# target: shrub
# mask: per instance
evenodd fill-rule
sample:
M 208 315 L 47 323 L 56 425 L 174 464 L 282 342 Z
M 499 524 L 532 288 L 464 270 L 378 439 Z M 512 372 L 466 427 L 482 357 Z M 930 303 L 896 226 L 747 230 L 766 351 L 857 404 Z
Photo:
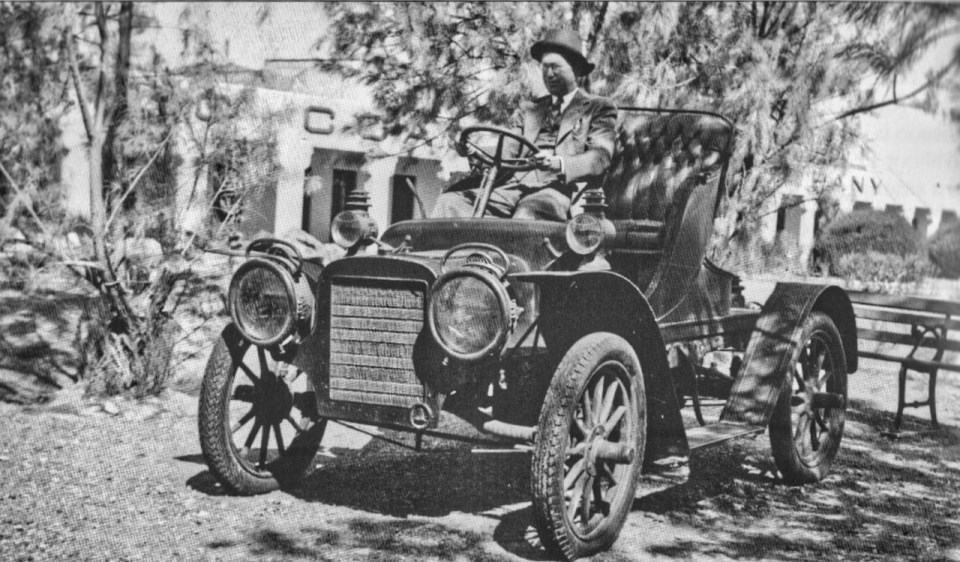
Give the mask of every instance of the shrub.
M 866 211 L 855 211 L 837 218 L 826 227 L 815 244 L 814 253 L 817 261 L 828 266 L 832 273 L 842 275 L 838 269 L 841 258 L 846 255 L 873 252 L 883 254 L 891 254 L 901 257 L 920 254 L 920 244 L 914 230 L 902 215 L 868 210 Z
M 929 256 L 931 261 L 938 266 L 943 277 L 954 278 L 960 278 L 960 222 L 954 222 L 947 225 L 941 225 L 930 241 L 929 248 Z
M 836 266 L 837 274 L 845 278 L 861 283 L 864 289 L 874 292 L 892 292 L 897 286 L 919 282 L 924 278 L 935 273 L 936 269 L 923 255 L 913 254 L 906 256 L 871 251 L 865 254 L 859 253 L 852 253 L 844 255 L 840 258 Z

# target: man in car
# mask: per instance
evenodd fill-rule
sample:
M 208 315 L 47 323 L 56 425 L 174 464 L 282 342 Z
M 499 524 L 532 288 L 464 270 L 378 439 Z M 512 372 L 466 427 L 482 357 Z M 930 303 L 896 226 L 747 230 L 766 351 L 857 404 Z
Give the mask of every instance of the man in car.
M 615 143 L 616 108 L 610 99 L 585 93 L 578 86 L 578 80 L 591 72 L 595 67 L 583 56 L 579 36 L 570 29 L 549 31 L 545 38 L 531 46 L 531 56 L 540 63 L 544 85 L 550 94 L 523 104 L 513 117 L 511 129 L 541 149 L 533 157 L 536 169 L 526 172 L 517 172 L 494 189 L 486 210 L 487 216 L 564 221 L 568 219 L 571 202 L 581 184 L 599 178 L 609 166 Z M 433 217 L 472 217 L 473 204 L 479 195 L 478 179 L 474 176 L 452 186 L 438 198 Z

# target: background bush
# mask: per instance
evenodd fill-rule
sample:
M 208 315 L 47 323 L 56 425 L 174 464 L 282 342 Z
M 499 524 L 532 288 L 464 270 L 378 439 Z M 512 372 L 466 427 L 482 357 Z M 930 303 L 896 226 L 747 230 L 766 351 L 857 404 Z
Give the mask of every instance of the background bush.
M 942 276 L 955 279 L 960 277 L 960 222 L 954 222 L 945 226 L 941 225 L 930 241 L 929 250 L 930 260 L 939 267 Z
M 849 280 L 857 281 L 862 284 L 865 290 L 876 292 L 891 292 L 905 284 L 917 283 L 924 278 L 935 274 L 936 268 L 921 254 L 911 254 L 907 256 L 870 251 L 866 253 L 852 253 L 841 256 L 836 265 L 837 274 Z
M 842 215 L 825 227 L 815 245 L 814 251 L 815 259 L 823 266 L 827 266 L 830 273 L 842 276 L 840 262 L 843 257 L 852 254 L 866 254 L 872 252 L 878 254 L 889 254 L 902 258 L 921 254 L 921 244 L 915 231 L 902 215 L 871 210 L 864 210 Z M 883 263 L 891 261 L 884 258 Z

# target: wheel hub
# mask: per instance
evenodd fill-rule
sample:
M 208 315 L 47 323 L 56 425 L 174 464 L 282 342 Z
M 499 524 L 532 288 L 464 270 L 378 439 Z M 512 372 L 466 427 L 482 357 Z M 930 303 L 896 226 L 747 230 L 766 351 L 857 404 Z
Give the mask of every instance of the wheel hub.
M 585 470 L 592 477 L 596 477 L 597 473 L 597 458 L 598 446 L 605 441 L 605 428 L 601 425 L 594 427 L 587 438 Z
M 286 383 L 280 377 L 272 377 L 272 380 L 267 380 L 265 376 L 253 405 L 258 419 L 262 420 L 264 424 L 271 425 L 278 423 L 289 416 L 293 406 L 293 397 Z

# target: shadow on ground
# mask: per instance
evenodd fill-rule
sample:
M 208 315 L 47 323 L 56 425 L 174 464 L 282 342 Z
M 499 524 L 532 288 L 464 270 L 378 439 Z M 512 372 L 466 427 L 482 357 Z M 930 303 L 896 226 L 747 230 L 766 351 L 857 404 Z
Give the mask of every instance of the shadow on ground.
M 0 401 L 26 404 L 46 402 L 55 391 L 76 380 L 82 366 L 77 337 L 80 318 L 92 301 L 89 297 L 61 291 L 39 290 L 28 297 L 17 291 L 5 290 L 0 295 L 0 377 Z
M 419 453 L 408 452 L 380 440 L 372 440 L 360 450 L 333 448 L 319 454 L 316 459 L 318 467 L 309 476 L 286 492 L 304 501 L 343 506 L 370 513 L 401 517 L 417 516 L 436 517 L 456 512 L 474 513 L 529 500 L 529 456 L 525 454 L 473 454 L 466 448 L 456 446 Z M 211 473 L 204 471 L 187 480 L 190 487 L 211 495 L 222 495 Z M 195 459 L 181 458 L 185 462 Z
M 364 516 L 340 521 L 329 527 L 304 526 L 294 533 L 285 533 L 272 529 L 258 529 L 251 532 L 244 544 L 249 554 L 259 559 L 304 559 L 320 561 L 370 560 L 375 561 L 418 560 L 464 560 L 487 562 L 506 560 L 505 556 L 488 552 L 484 548 L 485 537 L 478 533 L 454 529 L 422 519 L 382 520 Z M 227 541 L 219 541 L 206 545 L 213 552 L 234 548 L 237 544 Z
M 785 486 L 776 475 L 766 435 L 692 455 L 687 466 L 667 468 L 645 476 L 623 535 L 613 551 L 596 556 L 597 560 L 644 560 L 649 558 L 814 560 L 846 558 L 860 560 L 954 560 L 960 552 L 960 431 L 951 425 L 892 441 L 879 433 L 891 424 L 893 415 L 852 400 L 842 448 L 831 475 L 818 485 Z M 331 520 L 295 531 L 253 527 L 241 543 L 209 543 L 211 551 L 241 548 L 258 557 L 328 560 L 418 560 L 423 558 L 497 560 L 512 556 L 533 560 L 548 559 L 533 533 L 528 491 L 528 455 L 472 455 L 462 449 L 410 455 L 375 440 L 359 451 L 335 451 L 336 459 L 317 457 L 322 467 L 288 493 L 304 501 L 344 506 L 362 512 L 358 517 Z M 436 518 L 457 513 L 499 519 L 491 537 Z M 214 496 L 223 494 L 207 471 L 191 478 L 190 486 Z M 929 429 L 925 421 L 907 417 L 907 429 Z
M 739 559 L 813 560 L 845 558 L 860 560 L 945 560 L 960 554 L 960 430 L 948 425 L 932 431 L 924 420 L 908 419 L 908 429 L 924 430 L 900 440 L 891 440 L 879 434 L 892 423 L 892 414 L 866 407 L 862 402 L 851 401 L 842 449 L 830 476 L 816 485 L 786 486 L 778 480 L 764 450 L 768 448 L 767 437 L 709 451 L 691 460 L 690 475 L 686 482 L 637 499 L 633 509 L 662 514 L 670 524 L 694 530 L 703 540 L 681 540 L 650 546 L 648 553 L 670 557 L 699 559 L 718 555 Z

